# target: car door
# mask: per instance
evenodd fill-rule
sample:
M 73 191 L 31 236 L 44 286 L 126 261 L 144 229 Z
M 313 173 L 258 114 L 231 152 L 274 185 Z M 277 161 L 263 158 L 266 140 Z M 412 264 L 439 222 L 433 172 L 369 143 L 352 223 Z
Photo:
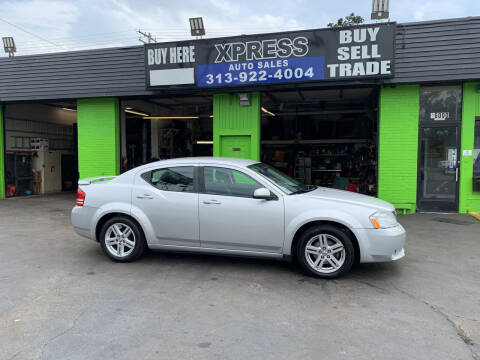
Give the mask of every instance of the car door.
M 269 253 L 280 253 L 283 247 L 284 237 L 284 204 L 281 196 L 273 200 L 253 199 L 254 190 L 265 186 L 242 171 L 224 167 L 213 167 L 205 166 L 199 170 L 201 191 L 199 198 L 200 241 L 202 247 L 209 248 Z
M 137 175 L 133 192 L 133 205 L 140 209 L 148 218 L 154 230 L 156 244 L 165 245 L 199 247 L 198 200 L 198 192 L 195 178 L 196 166 L 177 166 L 175 167 L 165 167 L 149 170 Z

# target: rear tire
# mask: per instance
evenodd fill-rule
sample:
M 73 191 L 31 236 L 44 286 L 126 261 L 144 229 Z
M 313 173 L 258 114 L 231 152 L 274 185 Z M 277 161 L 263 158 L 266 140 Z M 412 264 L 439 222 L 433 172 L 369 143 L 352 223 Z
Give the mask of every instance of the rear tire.
M 111 260 L 118 262 L 130 262 L 135 260 L 142 256 L 146 248 L 146 241 L 143 232 L 137 223 L 127 217 L 121 216 L 117 216 L 108 220 L 101 229 L 99 241 L 104 252 Z
M 354 261 L 355 253 L 352 241 L 348 235 L 337 227 L 329 225 L 317 225 L 305 231 L 300 238 L 297 247 L 297 257 L 301 266 L 309 275 L 320 278 L 335 278 L 344 274 L 350 270 Z

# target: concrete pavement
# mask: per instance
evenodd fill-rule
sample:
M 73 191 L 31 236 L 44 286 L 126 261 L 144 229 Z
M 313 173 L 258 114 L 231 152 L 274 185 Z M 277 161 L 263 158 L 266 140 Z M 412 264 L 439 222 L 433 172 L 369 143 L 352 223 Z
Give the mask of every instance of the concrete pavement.
M 106 258 L 97 244 L 74 234 L 70 224 L 70 212 L 75 196 L 66 195 L 0 201 L 0 349 L 0 359 L 300 359 L 480 359 L 480 222 L 466 215 L 443 215 L 421 214 L 399 217 L 408 232 L 407 257 L 395 263 L 357 266 L 348 276 L 331 281 L 309 278 L 292 265 L 275 261 L 181 254 L 150 253 L 136 263 L 116 264 Z

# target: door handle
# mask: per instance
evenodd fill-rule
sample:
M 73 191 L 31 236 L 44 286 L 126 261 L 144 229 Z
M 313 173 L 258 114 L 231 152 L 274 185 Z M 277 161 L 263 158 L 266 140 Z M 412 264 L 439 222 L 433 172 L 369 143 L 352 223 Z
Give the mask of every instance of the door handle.
M 219 205 L 222 203 L 217 200 L 206 200 L 202 202 L 205 204 L 208 204 Z
M 456 167 L 455 172 L 455 177 L 457 183 L 458 181 L 459 169 L 460 168 Z
M 140 195 L 135 196 L 139 199 L 153 199 L 153 196 L 149 194 L 143 194 L 141 195 Z

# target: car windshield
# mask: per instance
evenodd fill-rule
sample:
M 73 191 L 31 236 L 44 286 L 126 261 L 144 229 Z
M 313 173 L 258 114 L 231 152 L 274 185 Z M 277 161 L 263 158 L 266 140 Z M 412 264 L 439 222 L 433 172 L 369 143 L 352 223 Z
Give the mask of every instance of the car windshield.
M 252 165 L 248 166 L 248 168 L 252 169 L 266 178 L 277 186 L 285 192 L 290 195 L 298 194 L 308 192 L 314 190 L 316 186 L 307 185 L 303 184 L 281 172 L 269 165 L 262 163 L 257 163 Z

